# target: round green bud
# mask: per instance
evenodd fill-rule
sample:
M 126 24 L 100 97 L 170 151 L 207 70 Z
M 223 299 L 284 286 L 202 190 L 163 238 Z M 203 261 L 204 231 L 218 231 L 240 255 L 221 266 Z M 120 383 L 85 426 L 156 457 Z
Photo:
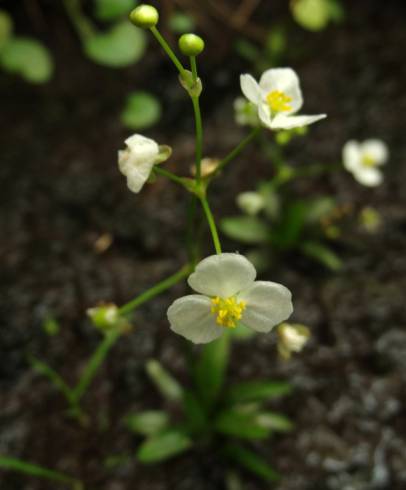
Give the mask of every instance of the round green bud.
M 159 18 L 159 14 L 156 8 L 151 5 L 146 4 L 142 4 L 132 10 L 129 16 L 131 22 L 138 27 L 143 28 L 150 28 L 155 26 L 158 22 Z
M 183 34 L 179 39 L 178 44 L 181 51 L 184 55 L 189 56 L 196 56 L 200 54 L 204 49 L 205 45 L 204 40 L 200 37 L 191 33 Z

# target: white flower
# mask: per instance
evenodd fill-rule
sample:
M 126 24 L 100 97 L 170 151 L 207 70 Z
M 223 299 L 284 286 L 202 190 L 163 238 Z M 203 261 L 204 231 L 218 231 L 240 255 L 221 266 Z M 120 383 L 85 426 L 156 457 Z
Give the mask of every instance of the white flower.
M 135 193 L 139 192 L 149 177 L 153 167 L 157 161 L 159 156 L 159 146 L 155 141 L 138 134 L 135 134 L 125 140 L 127 148 L 118 152 L 118 163 L 121 173 L 127 177 L 127 185 L 130 190 Z
M 279 353 L 283 358 L 288 359 L 291 357 L 292 352 L 300 352 L 308 341 L 310 336 L 310 330 L 305 326 L 300 324 L 296 324 L 282 323 L 278 328 L 278 349 Z
M 241 210 L 250 215 L 256 215 L 260 210 L 264 208 L 265 204 L 265 201 L 263 197 L 260 193 L 252 191 L 249 191 L 241 193 L 237 196 L 237 203 Z
M 298 127 L 306 126 L 326 117 L 325 114 L 310 116 L 304 115 L 296 116 L 295 113 L 299 111 L 303 104 L 303 100 L 298 77 L 294 70 L 290 68 L 276 68 L 265 71 L 262 75 L 259 84 L 250 74 L 243 74 L 240 78 L 241 89 L 246 98 L 251 102 L 257 106 L 258 115 L 260 119 L 265 126 L 275 130 L 282 129 L 290 129 Z
M 207 343 L 221 336 L 225 328 L 235 328 L 240 321 L 248 327 L 259 332 L 269 332 L 273 327 L 289 317 L 293 310 L 290 291 L 286 287 L 273 282 L 255 281 L 256 271 L 253 265 L 245 257 L 235 253 L 224 253 L 207 257 L 198 264 L 194 273 L 189 276 L 188 283 L 198 294 L 192 294 L 178 299 L 168 308 L 168 317 L 172 330 L 195 343 Z
M 352 173 L 355 179 L 360 183 L 366 186 L 372 187 L 377 186 L 382 183 L 383 179 L 382 173 L 379 167 L 387 162 L 389 153 L 387 146 L 383 141 L 376 139 L 369 139 L 361 143 L 353 140 L 348 141 L 343 148 L 343 163 L 345 168 Z

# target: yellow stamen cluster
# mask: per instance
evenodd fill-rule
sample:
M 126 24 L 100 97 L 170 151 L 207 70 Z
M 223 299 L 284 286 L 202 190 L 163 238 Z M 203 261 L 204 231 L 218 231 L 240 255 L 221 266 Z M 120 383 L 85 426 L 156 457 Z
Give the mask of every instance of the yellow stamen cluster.
M 376 160 L 374 157 L 367 153 L 365 153 L 362 157 L 362 164 L 366 167 L 374 167 L 376 164 Z
M 284 112 L 288 111 L 292 109 L 292 106 L 288 103 L 292 101 L 292 97 L 287 96 L 284 92 L 278 90 L 274 90 L 267 94 L 266 100 L 272 112 L 276 113 L 280 112 Z
M 237 301 L 235 297 L 223 298 L 217 296 L 211 299 L 212 306 L 211 309 L 211 313 L 217 315 L 216 321 L 219 326 L 230 328 L 235 328 L 237 324 L 238 320 L 241 320 L 242 314 L 246 307 L 246 303 L 243 301 Z

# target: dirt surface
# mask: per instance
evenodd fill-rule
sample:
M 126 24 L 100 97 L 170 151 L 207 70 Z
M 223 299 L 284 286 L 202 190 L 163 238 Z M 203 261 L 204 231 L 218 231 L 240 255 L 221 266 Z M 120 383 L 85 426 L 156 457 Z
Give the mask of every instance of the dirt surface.
M 185 381 L 182 339 L 170 334 L 164 312 L 172 300 L 187 290 L 182 284 L 139 309 L 134 316 L 135 331 L 117 343 L 83 402 L 93 421 L 89 428 L 80 427 L 64 415 L 65 403 L 53 387 L 30 368 L 27 358 L 31 353 L 48 362 L 72 385 L 100 339 L 85 318 L 85 309 L 103 299 L 121 304 L 180 267 L 186 256 L 178 241 L 185 227 L 185 206 L 187 195 L 161 179 L 136 196 L 127 191 L 116 165 L 116 152 L 128 133 L 120 126 L 119 115 L 126 93 L 133 88 L 146 88 L 160 95 L 164 109 L 162 125 L 147 134 L 174 147 L 172 170 L 186 174 L 193 156 L 193 115 L 173 72 L 153 43 L 147 60 L 130 69 L 115 71 L 98 67 L 82 57 L 77 39 L 64 16 L 56 9 L 43 13 L 49 28 L 43 38 L 51 46 L 58 64 L 53 82 L 36 88 L 1 73 L 0 77 L 2 138 L 1 195 L 0 454 L 23 458 L 82 478 L 90 490 L 223 490 L 224 467 L 217 454 L 196 451 L 158 467 L 143 467 L 134 460 L 110 471 L 102 463 L 108 456 L 134 452 L 139 441 L 126 431 L 121 420 L 131 410 L 159 407 L 160 401 L 144 375 L 144 362 L 154 356 Z M 382 187 L 366 191 L 343 172 L 297 183 L 297 191 L 305 196 L 330 193 L 355 206 L 374 205 L 384 217 L 381 231 L 373 236 L 352 229 L 338 250 L 344 261 L 343 271 L 335 275 L 300 257 L 284 257 L 263 276 L 287 285 L 294 295 L 294 320 L 310 325 L 314 334 L 309 347 L 289 364 L 277 361 L 274 336 L 260 336 L 234 347 L 230 375 L 233 380 L 258 378 L 287 379 L 295 386 L 294 394 L 275 407 L 284 410 L 297 424 L 294 431 L 256 447 L 284 476 L 277 490 L 401 490 L 406 488 L 406 375 L 405 299 L 406 281 L 405 139 L 398 127 L 406 109 L 404 51 L 406 38 L 404 2 L 348 1 L 346 23 L 314 35 L 294 26 L 280 1 L 275 22 L 287 23 L 291 48 L 282 62 L 294 66 L 302 78 L 306 113 L 328 112 L 329 119 L 312 128 L 308 136 L 293 143 L 287 151 L 290 160 L 300 165 L 311 162 L 339 163 L 342 144 L 349 138 L 379 137 L 387 142 L 392 153 Z M 233 124 L 232 101 L 239 91 L 238 74 L 250 68 L 230 50 L 226 62 L 210 56 L 210 47 L 202 67 L 206 93 L 202 100 L 206 127 L 207 154 L 223 156 L 245 133 Z M 234 198 L 239 191 L 252 189 L 258 179 L 272 175 L 272 167 L 255 146 L 238 159 L 211 192 L 213 207 L 218 217 L 236 213 Z M 56 490 L 64 486 L 14 474 L 0 473 L 0 486 L 6 490 Z M 50 313 L 61 323 L 61 334 L 49 338 L 40 327 Z M 267 490 L 269 486 L 243 472 L 244 490 Z M 107 233 L 114 241 L 105 253 L 97 253 L 96 240 Z M 16 15 L 20 32 L 36 33 L 36 26 L 26 30 L 20 13 Z M 269 6 L 259 7 L 258 23 L 270 14 Z M 226 250 L 245 250 L 234 243 L 224 240 Z

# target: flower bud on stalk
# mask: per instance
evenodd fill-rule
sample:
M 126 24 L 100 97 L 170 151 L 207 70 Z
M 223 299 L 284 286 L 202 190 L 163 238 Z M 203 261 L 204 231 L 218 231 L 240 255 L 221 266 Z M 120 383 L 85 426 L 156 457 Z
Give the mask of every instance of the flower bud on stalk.
M 191 33 L 183 34 L 179 39 L 178 43 L 180 50 L 184 55 L 189 56 L 197 56 L 203 52 L 205 45 L 204 41 L 201 37 Z
M 159 14 L 156 8 L 151 5 L 146 4 L 142 4 L 132 10 L 129 16 L 131 22 L 138 27 L 146 29 L 153 27 L 158 23 L 159 18 Z

